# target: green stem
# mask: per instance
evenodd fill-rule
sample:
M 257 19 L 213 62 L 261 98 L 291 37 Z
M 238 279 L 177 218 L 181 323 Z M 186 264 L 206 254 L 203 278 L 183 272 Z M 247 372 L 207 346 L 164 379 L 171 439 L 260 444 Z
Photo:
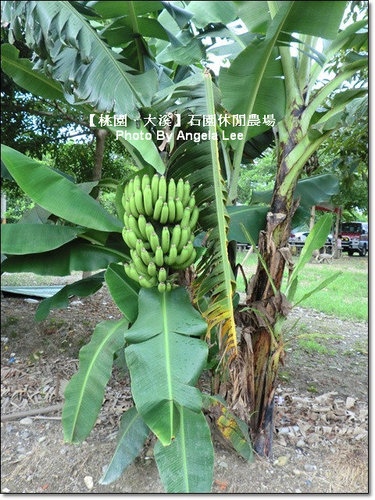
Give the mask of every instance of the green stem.
M 144 67 L 144 63 L 142 49 L 142 43 L 140 37 L 140 33 L 136 14 L 133 1 L 129 1 L 129 15 L 134 35 L 134 39 L 136 47 L 138 62 L 139 66 L 139 70 L 143 73 L 145 69 Z

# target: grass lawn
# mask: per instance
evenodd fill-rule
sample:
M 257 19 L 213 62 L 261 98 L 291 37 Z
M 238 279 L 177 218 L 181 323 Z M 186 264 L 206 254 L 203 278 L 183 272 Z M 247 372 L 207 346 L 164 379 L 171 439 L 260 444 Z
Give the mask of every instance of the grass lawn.
M 299 306 L 312 309 L 344 319 L 368 321 L 368 257 L 353 256 L 349 258 L 345 253 L 342 258 L 333 260 L 333 264 L 319 264 L 314 261 L 305 266 L 299 278 L 299 283 L 294 302 L 298 302 L 303 295 L 314 288 L 321 282 L 337 271 L 342 271 L 341 275 L 323 289 L 303 301 Z M 251 276 L 255 272 L 257 260 L 254 254 L 249 255 L 243 263 L 246 253 L 239 253 L 238 261 L 244 266 L 247 276 Z M 243 279 L 238 276 L 238 291 L 244 291 Z M 287 273 L 285 273 L 283 288 L 284 290 L 287 280 Z

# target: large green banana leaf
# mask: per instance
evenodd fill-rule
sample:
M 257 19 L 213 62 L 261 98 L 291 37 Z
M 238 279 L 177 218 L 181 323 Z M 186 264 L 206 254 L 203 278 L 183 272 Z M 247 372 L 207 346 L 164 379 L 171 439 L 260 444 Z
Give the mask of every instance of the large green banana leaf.
M 19 58 L 19 52 L 14 46 L 7 44 L 3 44 L 1 48 L 2 52 L 2 68 L 6 74 L 10 76 L 18 85 L 37 96 L 49 99 L 49 98 L 64 99 L 64 94 L 61 85 L 41 71 L 34 70 L 32 63 L 27 59 Z M 154 167 L 161 174 L 165 171 L 165 166 L 154 143 L 148 140 L 140 140 L 136 138 L 141 134 L 145 134 L 148 131 L 142 122 L 129 121 L 127 128 L 110 126 L 108 128 L 114 135 L 118 134 L 118 140 L 125 145 L 139 167 L 142 168 L 146 163 Z M 80 104 L 79 108 L 88 115 L 93 114 L 93 109 L 87 104 Z M 98 121 L 100 114 L 94 115 L 94 123 Z M 126 139 L 124 133 L 127 132 Z
M 26 253 L 22 255 L 14 255 L 8 254 L 1 265 L 3 272 L 17 273 L 22 272 L 31 272 L 45 276 L 68 276 L 74 271 L 97 271 L 101 269 L 105 269 L 109 264 L 125 260 L 127 258 L 125 253 L 120 253 L 109 246 L 104 247 L 100 245 L 91 244 L 79 238 L 54 250 L 35 254 Z
M 128 326 L 127 320 L 122 319 L 117 321 L 105 321 L 97 325 L 89 343 L 80 350 L 79 359 L 79 371 L 72 377 L 64 392 L 65 401 L 62 416 L 62 421 L 65 441 L 76 443 L 84 440 L 89 434 L 94 426 L 102 404 L 105 388 L 111 375 L 114 353 L 124 346 L 124 335 Z
M 164 445 L 169 445 L 176 436 L 180 422 L 179 407 L 188 408 L 195 412 L 200 412 L 202 404 L 201 392 L 194 386 L 206 363 L 208 351 L 207 344 L 198 338 L 205 334 L 207 326 L 201 316 L 192 306 L 186 289 L 178 288 L 166 293 L 159 293 L 155 287 L 151 289 L 141 289 L 139 294 L 138 317 L 133 325 L 126 333 L 125 338 L 128 345 L 125 350 L 126 361 L 131 375 L 133 398 L 138 411 L 145 422 Z
M 121 420 L 117 445 L 113 456 L 104 474 L 100 480 L 100 484 L 109 484 L 118 479 L 126 468 L 130 465 L 140 452 L 142 449 L 146 439 L 150 433 L 149 429 L 139 415 L 135 407 L 132 407 L 122 415 Z
M 154 454 L 160 477 L 165 488 L 168 493 L 207 493 L 211 492 L 213 476 L 214 456 L 213 449 L 209 427 L 202 412 L 196 412 L 186 408 L 179 408 L 179 427 L 175 438 L 170 445 L 165 446 L 159 441 L 155 444 Z
M 15 46 L 5 43 L 1 45 L 1 62 L 3 71 L 13 79 L 16 84 L 32 93 L 32 94 L 43 97 L 47 99 L 64 99 L 64 94 L 59 83 L 47 77 L 41 72 L 33 70 L 32 66 L 33 66 L 29 59 L 19 58 L 19 51 Z
M 1 253 L 14 255 L 31 254 L 35 254 L 48 251 L 53 250 L 75 239 L 82 230 L 78 228 L 51 224 L 7 224 L 1 226 Z
M 35 314 L 35 321 L 43 321 L 48 315 L 51 309 L 64 308 L 69 305 L 69 298 L 73 296 L 86 297 L 94 293 L 102 287 L 104 273 L 102 272 L 96 275 L 88 277 L 71 284 L 65 286 L 51 297 L 49 297 L 40 302 L 40 303 Z
M 121 232 L 123 225 L 121 221 L 111 215 L 94 199 L 82 191 L 79 187 L 45 165 L 29 158 L 13 149 L 3 145 L 1 150 L 3 162 L 19 186 L 31 199 L 50 212 L 68 221 L 81 226 L 107 232 Z
M 128 277 L 125 272 L 123 265 L 113 263 L 108 266 L 105 273 L 105 280 L 112 298 L 129 323 L 133 323 L 137 317 L 138 311 L 138 295 L 140 287 L 138 283 Z
M 332 174 L 323 174 L 310 177 L 298 181 L 294 195 L 295 199 L 300 198 L 299 206 L 309 209 L 313 206 L 322 203 L 330 202 L 332 196 L 338 193 L 339 189 L 339 181 L 336 175 Z M 270 204 L 273 192 L 271 189 L 266 191 L 253 191 L 251 200 L 252 204 L 263 203 Z
M 150 72 L 137 75 L 132 74 L 131 68 L 120 61 L 119 55 L 103 42 L 99 34 L 86 18 L 72 3 L 67 1 L 50 2 L 31 2 L 4 2 L 3 11 L 3 20 L 11 23 L 11 30 L 15 26 L 18 18 L 25 18 L 24 33 L 27 43 L 37 53 L 39 66 L 43 67 L 44 63 L 48 62 L 52 77 L 63 85 L 65 96 L 69 103 L 80 102 L 89 102 L 92 106 L 100 111 L 112 110 L 116 113 L 126 114 L 132 119 L 136 120 L 140 118 L 139 108 L 143 105 L 148 105 L 145 96 L 138 89 L 153 88 L 157 80 L 156 73 Z M 97 79 L 97 73 L 99 69 L 105 77 L 105 81 Z

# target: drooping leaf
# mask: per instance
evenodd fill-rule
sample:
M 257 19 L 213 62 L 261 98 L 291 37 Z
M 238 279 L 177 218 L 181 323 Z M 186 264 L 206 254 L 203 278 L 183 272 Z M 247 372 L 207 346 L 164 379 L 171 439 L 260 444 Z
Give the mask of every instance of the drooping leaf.
M 245 422 L 236 417 L 233 412 L 230 411 L 220 397 L 204 395 L 204 407 L 209 410 L 210 414 L 213 419 L 218 430 L 224 439 L 233 446 L 234 449 L 247 461 L 252 462 L 254 459 L 253 451 L 247 426 Z
M 253 240 L 257 243 L 260 231 L 264 229 L 266 225 L 266 215 L 269 210 L 269 207 L 255 207 L 243 205 L 244 206 L 228 206 L 227 208 L 230 218 L 228 237 L 229 240 L 234 240 L 240 243 L 248 242 L 245 234 L 242 228 L 243 226 L 251 236 Z
M 33 254 L 50 251 L 60 247 L 66 243 L 75 239 L 82 230 L 78 228 L 51 224 L 6 224 L 1 226 L 1 252 L 4 254 L 16 255 Z
M 209 427 L 202 412 L 197 413 L 186 408 L 179 408 L 179 429 L 174 439 L 170 445 L 165 446 L 159 441 L 155 444 L 154 454 L 160 477 L 165 488 L 168 493 L 207 493 L 211 492 L 213 475 L 214 457 L 213 449 Z
M 304 301 L 312 295 L 323 289 L 337 278 L 344 272 L 340 271 L 336 271 L 338 272 L 334 273 L 330 276 L 321 282 L 315 287 L 302 295 L 293 305 L 294 307 L 298 305 Z M 294 292 L 293 295 L 294 297 Z
M 45 276 L 65 276 L 69 275 L 74 271 L 97 271 L 101 269 L 105 269 L 109 264 L 124 260 L 124 256 L 113 250 L 108 246 L 105 247 L 84 242 L 80 238 L 60 247 L 55 250 L 36 254 L 14 255 L 7 255 L 7 257 L 2 263 L 2 272 L 16 273 L 23 272 L 31 272 Z
M 288 280 L 286 291 L 286 295 L 289 301 L 292 301 L 297 286 L 298 278 L 303 268 L 311 258 L 313 251 L 323 247 L 326 241 L 332 225 L 332 214 L 326 212 L 314 226 L 307 237 L 298 260 Z
M 81 297 L 86 297 L 94 293 L 101 288 L 104 280 L 104 273 L 102 272 L 97 274 L 65 286 L 53 296 L 45 299 L 39 304 L 35 314 L 35 320 L 40 321 L 44 320 L 52 309 L 66 308 L 69 304 L 69 299 L 73 296 Z
M 98 483 L 103 484 L 110 484 L 119 478 L 124 471 L 133 461 L 141 451 L 148 435 L 150 431 L 138 413 L 135 407 L 131 407 L 122 416 L 120 426 L 117 445 L 113 456 L 104 474 Z
M 175 438 L 179 424 L 179 407 L 188 408 L 198 413 L 201 408 L 201 393 L 194 386 L 206 362 L 208 350 L 207 344 L 198 338 L 205 334 L 207 325 L 200 315 L 192 306 L 186 290 L 179 288 L 163 294 L 158 292 L 157 288 L 140 289 L 137 320 L 124 336 L 128 345 L 125 350 L 126 361 L 131 375 L 133 399 L 140 415 L 148 426 L 165 446 Z
M 137 317 L 138 311 L 138 295 L 140 287 L 139 284 L 129 278 L 126 274 L 122 265 L 118 264 L 110 264 L 105 273 L 105 280 L 109 289 L 111 296 L 129 323 L 133 323 Z
M 98 324 L 89 343 L 80 350 L 79 359 L 79 371 L 72 377 L 64 392 L 65 401 L 62 416 L 62 421 L 65 441 L 75 443 L 82 441 L 88 436 L 94 426 L 102 404 L 106 385 L 111 374 L 114 353 L 124 346 L 124 337 L 128 324 L 126 320 L 122 319 L 117 321 L 105 321 Z
M 111 215 L 94 199 L 82 191 L 79 187 L 45 165 L 30 158 L 7 146 L 2 145 L 2 159 L 11 174 L 19 186 L 31 199 L 50 212 L 66 220 L 78 225 L 102 231 L 122 232 L 123 223 Z
M 25 19 L 23 27 L 27 45 L 34 50 L 38 57 L 36 66 L 44 67 L 46 62 L 53 78 L 61 83 L 68 102 L 86 102 L 99 111 L 113 111 L 119 114 L 126 114 L 135 121 L 140 118 L 139 108 L 148 103 L 143 101 L 143 96 L 137 89 L 144 86 L 146 81 L 150 87 L 156 79 L 156 73 L 132 74 L 132 69 L 120 61 L 120 56 L 104 42 L 94 27 L 82 13 L 69 1 L 53 2 L 37 2 L 31 1 L 17 3 L 4 1 L 3 12 L 3 20 L 9 23 L 12 34 L 17 37 L 16 27 L 20 19 Z M 105 80 L 96 77 L 98 69 L 105 76 Z
M 210 155 L 208 165 L 211 169 L 212 185 L 209 190 L 203 191 L 205 200 L 199 200 L 200 196 L 197 191 L 196 197 L 199 202 L 209 203 L 200 216 L 200 224 L 209 232 L 206 244 L 207 248 L 204 257 L 197 266 L 197 272 L 198 276 L 194 284 L 197 301 L 201 300 L 206 294 L 210 293 L 209 304 L 203 315 L 208 323 L 208 337 L 213 328 L 219 327 L 220 344 L 222 353 L 227 360 L 237 355 L 237 341 L 233 307 L 233 298 L 235 283 L 227 252 L 228 236 L 228 222 L 229 218 L 226 208 L 226 193 L 222 176 L 219 158 L 217 141 L 210 140 Z M 211 76 L 206 72 L 205 80 L 206 95 L 208 114 L 215 115 L 215 110 Z M 215 130 L 215 125 L 208 128 L 212 134 Z
M 339 183 L 337 176 L 333 174 L 320 174 L 322 175 L 312 176 L 298 181 L 294 195 L 295 199 L 300 198 L 300 206 L 309 209 L 313 206 L 322 203 L 330 202 L 332 196 L 338 193 Z M 265 191 L 252 191 L 252 204 L 261 203 L 270 204 L 272 196 L 272 190 Z
M 40 96 L 47 99 L 64 99 L 64 95 L 61 86 L 56 82 L 39 71 L 35 71 L 31 62 L 27 59 L 23 58 L 19 58 L 19 51 L 15 46 L 8 44 L 1 44 L 1 50 L 2 68 L 5 73 L 13 79 L 16 84 L 37 96 Z

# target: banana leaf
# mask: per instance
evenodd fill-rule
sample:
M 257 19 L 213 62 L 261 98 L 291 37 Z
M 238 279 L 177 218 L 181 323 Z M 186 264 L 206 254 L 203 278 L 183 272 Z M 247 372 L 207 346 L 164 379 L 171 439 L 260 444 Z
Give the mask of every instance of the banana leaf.
M 201 411 L 202 399 L 200 391 L 194 386 L 206 363 L 208 351 L 208 345 L 198 338 L 205 334 L 207 326 L 204 320 L 191 304 L 187 291 L 181 288 L 160 294 L 155 287 L 150 289 L 141 289 L 139 294 L 138 317 L 125 336 L 126 343 L 125 356 L 131 377 L 133 398 L 138 411 L 146 424 L 164 445 L 169 445 L 176 436 L 180 422 L 179 408 L 188 408 L 195 412 Z
M 72 296 L 76 296 L 82 298 L 93 294 L 101 288 L 104 280 L 104 273 L 102 272 L 97 274 L 65 286 L 59 291 L 51 297 L 47 298 L 40 302 L 36 311 L 35 316 L 35 321 L 41 321 L 45 319 L 52 309 L 64 308 L 69 305 L 69 300 Z
M 114 321 L 105 321 L 98 324 L 89 343 L 80 350 L 79 359 L 79 370 L 72 378 L 66 387 L 64 395 L 65 399 L 62 416 L 62 421 L 65 441 L 75 443 L 83 441 L 89 434 L 94 426 L 102 404 L 106 386 L 111 374 L 114 355 L 124 344 L 124 335 L 129 324 L 125 319 Z
M 77 225 L 101 231 L 113 232 L 121 232 L 123 225 L 121 221 L 111 215 L 95 200 L 76 185 L 45 165 L 30 158 L 7 146 L 2 145 L 2 159 L 8 170 L 22 190 L 34 201 L 42 207 L 57 216 Z
M 113 456 L 104 474 L 98 483 L 103 484 L 110 484 L 119 478 L 123 472 L 133 461 L 141 451 L 150 431 L 139 415 L 135 407 L 132 407 L 122 415 L 121 420 L 117 445 Z
M 197 413 L 186 408 L 179 408 L 179 429 L 174 439 L 170 445 L 165 446 L 159 441 L 155 444 L 154 452 L 155 460 L 158 467 L 160 477 L 165 488 L 168 493 L 208 493 L 211 491 L 213 475 L 214 455 L 209 426 L 202 412 Z

